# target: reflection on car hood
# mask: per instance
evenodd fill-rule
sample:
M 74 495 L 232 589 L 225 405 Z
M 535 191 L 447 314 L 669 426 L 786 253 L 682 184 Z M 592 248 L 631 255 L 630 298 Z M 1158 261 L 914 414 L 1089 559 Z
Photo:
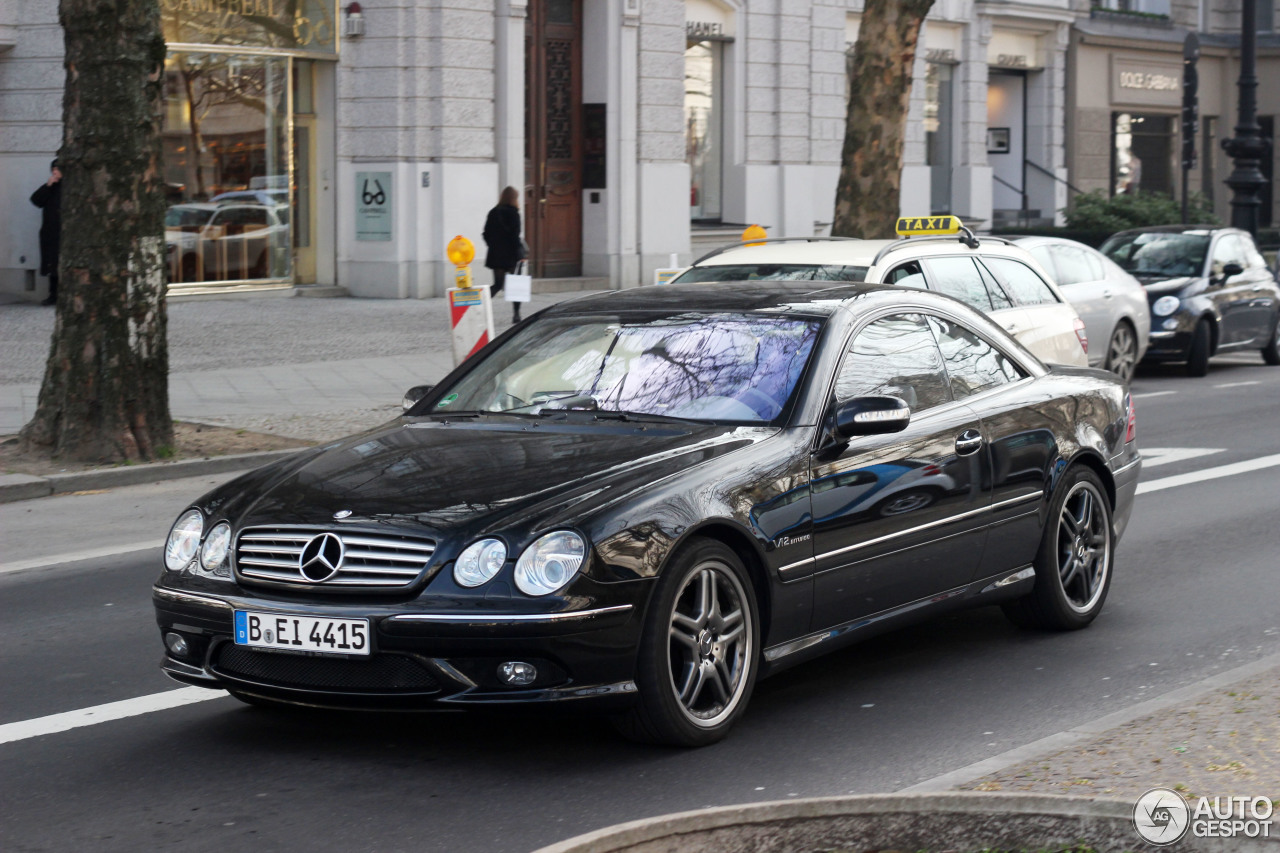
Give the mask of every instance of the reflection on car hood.
M 449 422 L 401 419 L 385 428 L 358 436 L 320 451 L 304 463 L 259 486 L 257 493 L 234 497 L 240 524 L 331 524 L 336 511 L 350 511 L 352 520 L 413 521 L 442 531 L 465 524 L 536 522 L 538 516 L 563 505 L 592 500 L 608 502 L 610 491 L 619 494 L 689 468 L 775 433 L 776 429 L 702 425 L 536 422 L 501 419 Z
M 1197 281 L 1199 277 L 1191 276 L 1186 276 L 1168 279 L 1151 280 L 1138 276 L 1140 282 L 1149 294 L 1155 294 L 1162 295 L 1176 293 L 1191 284 Z

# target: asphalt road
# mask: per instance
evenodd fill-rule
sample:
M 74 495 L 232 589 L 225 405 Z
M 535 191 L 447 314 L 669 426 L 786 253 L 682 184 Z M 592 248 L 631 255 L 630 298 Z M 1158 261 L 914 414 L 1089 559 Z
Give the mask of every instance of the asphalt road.
M 867 642 L 760 683 L 748 713 L 725 743 L 695 752 L 629 745 L 597 719 L 515 715 L 284 713 L 255 710 L 224 696 L 179 707 L 0 743 L 0 848 L 7 850 L 214 850 L 524 851 L 611 823 L 697 807 L 811 796 L 894 791 L 1280 651 L 1278 465 L 1142 493 L 1118 554 L 1113 585 L 1105 612 L 1089 630 L 1063 636 L 1017 632 L 994 608 L 972 611 Z M 201 480 L 0 506 L 0 686 L 0 734 L 56 714 L 177 690 L 156 669 L 161 650 L 148 590 L 159 570 L 159 541 L 183 502 L 209 486 Z M 1143 483 L 1280 454 L 1280 371 L 1250 356 L 1215 361 L 1209 377 L 1188 380 L 1173 369 L 1143 372 L 1135 382 L 1139 440 L 1150 457 Z

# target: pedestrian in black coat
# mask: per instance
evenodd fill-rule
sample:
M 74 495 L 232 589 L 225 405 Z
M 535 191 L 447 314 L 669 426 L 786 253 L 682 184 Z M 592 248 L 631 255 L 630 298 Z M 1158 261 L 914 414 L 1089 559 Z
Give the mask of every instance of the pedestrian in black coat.
M 518 206 L 518 191 L 509 185 L 502 190 L 498 204 L 488 214 L 482 235 L 488 248 L 485 265 L 493 271 L 493 283 L 490 293 L 495 296 L 502 291 L 507 273 L 514 272 L 519 262 L 525 258 L 525 249 L 521 236 L 521 221 Z M 520 321 L 520 302 L 513 302 L 513 322 Z
M 42 222 L 39 235 L 41 257 L 40 274 L 49 277 L 49 294 L 41 305 L 55 305 L 57 298 L 60 243 L 60 217 L 61 183 L 62 175 L 58 161 L 54 160 L 51 165 L 51 174 L 47 182 L 36 190 L 30 198 L 31 202 L 42 210 Z

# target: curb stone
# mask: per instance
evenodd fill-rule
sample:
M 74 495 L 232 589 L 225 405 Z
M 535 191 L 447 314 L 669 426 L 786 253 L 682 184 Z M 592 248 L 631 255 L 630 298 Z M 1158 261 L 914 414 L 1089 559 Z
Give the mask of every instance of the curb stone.
M 0 504 L 78 491 L 110 488 L 257 468 L 310 448 L 291 449 L 128 466 L 38 477 L 24 474 L 0 474 Z
M 706 809 L 633 821 L 591 832 L 540 849 L 534 853 L 718 853 L 725 850 L 751 850 L 760 853 L 787 853 L 798 850 L 819 850 L 1014 849 L 1054 849 L 1084 841 L 1102 852 L 1150 849 L 1132 827 L 1133 803 L 1110 799 L 1028 794 L 951 793 L 931 794 L 877 794 L 779 801 Z M 1269 853 L 1280 849 L 1275 840 L 1187 838 L 1173 848 L 1183 853 Z

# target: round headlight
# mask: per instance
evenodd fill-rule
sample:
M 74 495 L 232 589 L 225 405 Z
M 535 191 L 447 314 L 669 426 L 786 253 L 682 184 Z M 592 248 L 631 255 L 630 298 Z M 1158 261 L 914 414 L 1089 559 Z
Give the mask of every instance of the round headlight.
M 181 515 L 172 527 L 167 539 L 164 555 L 166 568 L 171 571 L 181 571 L 195 558 L 203 530 L 203 517 L 199 510 L 191 509 Z
M 1170 295 L 1166 295 L 1161 297 L 1154 302 L 1152 307 L 1152 311 L 1155 316 L 1167 316 L 1177 311 L 1180 305 L 1180 301 L 1178 297 Z
M 491 579 L 502 567 L 506 560 L 507 554 L 506 546 L 502 541 L 494 539 L 485 539 L 476 542 L 464 549 L 455 562 L 454 575 L 456 582 L 463 587 L 477 587 Z
M 585 544 L 581 536 L 571 531 L 558 531 L 543 536 L 526 548 L 517 561 L 515 572 L 516 585 L 524 593 L 531 596 L 539 596 L 551 594 L 562 588 L 576 575 L 584 560 Z
M 231 530 L 229 524 L 224 521 L 212 527 L 200 551 L 200 564 L 205 572 L 222 577 L 230 577 L 227 559 L 231 538 Z

